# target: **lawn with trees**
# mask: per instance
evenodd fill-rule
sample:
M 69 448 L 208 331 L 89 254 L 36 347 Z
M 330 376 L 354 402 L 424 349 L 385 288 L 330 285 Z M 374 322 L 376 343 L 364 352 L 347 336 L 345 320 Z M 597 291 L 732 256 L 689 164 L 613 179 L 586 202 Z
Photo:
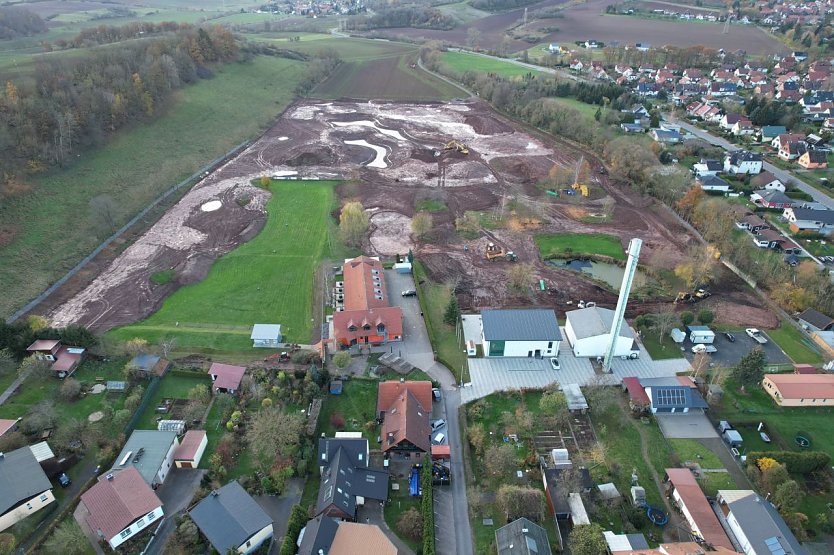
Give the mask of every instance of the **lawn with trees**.
M 334 201 L 333 182 L 321 181 L 275 181 L 270 187 L 272 197 L 266 206 L 269 214 L 265 227 L 258 236 L 217 260 L 204 281 L 181 288 L 168 298 L 158 312 L 145 320 L 110 332 L 107 336 L 123 342 L 138 336 L 156 344 L 162 337 L 175 337 L 179 347 L 234 351 L 247 351 L 251 349 L 250 333 L 252 324 L 260 322 L 279 322 L 286 342 L 310 343 L 312 333 L 312 277 L 321 260 L 339 246 L 338 240 L 333 240 L 334 228 L 330 216 Z

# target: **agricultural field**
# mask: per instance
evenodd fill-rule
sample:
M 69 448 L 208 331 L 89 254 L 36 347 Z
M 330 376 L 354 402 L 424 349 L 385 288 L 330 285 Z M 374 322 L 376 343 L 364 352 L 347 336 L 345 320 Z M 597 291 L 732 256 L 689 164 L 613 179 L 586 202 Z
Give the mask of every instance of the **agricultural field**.
M 577 234 L 565 233 L 556 235 L 537 235 L 535 239 L 540 251 L 542 258 L 563 258 L 593 256 L 604 256 L 619 260 L 625 260 L 625 253 L 620 238 L 612 235 L 596 234 Z
M 226 65 L 213 78 L 180 90 L 166 115 L 146 125 L 137 126 L 119 133 L 106 145 L 82 154 L 71 168 L 52 172 L 32 179 L 32 190 L 4 203 L 0 208 L 0 220 L 9 232 L 0 251 L 0 288 L 6 293 L 0 301 L 0 314 L 6 316 L 42 291 L 93 249 L 100 241 L 95 232 L 95 217 L 88 205 L 93 196 L 106 195 L 118 200 L 114 216 L 117 225 L 121 225 L 145 206 L 156 196 L 234 146 L 258 133 L 263 126 L 289 103 L 296 80 L 301 77 L 304 67 L 301 63 L 278 58 L 258 57 L 248 63 Z M 228 98 L 236 98 L 239 102 L 229 103 Z
M 153 344 L 167 336 L 176 337 L 179 346 L 218 350 L 243 351 L 251 348 L 249 334 L 254 323 L 280 323 L 286 341 L 310 343 L 311 334 L 313 274 L 322 257 L 329 252 L 329 213 L 334 204 L 333 182 L 275 181 L 269 186 L 272 196 L 265 208 L 269 214 L 265 227 L 255 238 L 216 261 L 205 279 L 198 283 L 181 288 L 168 298 L 157 313 L 143 321 L 111 332 L 109 336 L 120 341 L 140 336 Z
M 464 52 L 450 51 L 442 53 L 441 63 L 446 67 L 447 71 L 459 76 L 468 71 L 496 74 L 503 77 L 523 77 L 528 75 L 543 76 L 550 75 L 544 72 L 529 69 L 510 62 L 498 60 Z

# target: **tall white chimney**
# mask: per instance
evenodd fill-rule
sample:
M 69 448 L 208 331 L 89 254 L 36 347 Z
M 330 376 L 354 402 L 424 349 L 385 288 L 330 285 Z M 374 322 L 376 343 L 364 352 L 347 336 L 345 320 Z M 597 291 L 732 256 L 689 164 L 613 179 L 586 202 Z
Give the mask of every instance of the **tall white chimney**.
M 627 250 L 628 256 L 617 305 L 615 310 L 611 328 L 608 349 L 603 364 L 603 370 L 607 373 L 611 373 L 611 365 L 613 361 L 617 342 L 623 322 L 629 294 L 632 286 L 634 276 L 637 270 L 639 255 L 642 244 L 642 240 L 638 238 L 633 238 L 630 242 Z

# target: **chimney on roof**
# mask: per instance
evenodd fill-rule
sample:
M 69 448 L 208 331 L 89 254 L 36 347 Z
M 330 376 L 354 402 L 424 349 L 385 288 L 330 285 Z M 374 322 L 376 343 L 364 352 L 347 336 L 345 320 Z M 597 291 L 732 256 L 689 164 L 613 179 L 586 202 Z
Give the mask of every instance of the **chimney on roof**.
M 106 475 L 106 480 L 111 481 L 113 481 L 114 477 L 115 476 L 111 473 L 110 473 Z
M 220 494 L 215 490 L 214 489 L 211 493 L 211 496 L 216 497 Z
M 400 379 L 400 383 L 404 383 L 405 381 L 404 377 L 401 377 Z

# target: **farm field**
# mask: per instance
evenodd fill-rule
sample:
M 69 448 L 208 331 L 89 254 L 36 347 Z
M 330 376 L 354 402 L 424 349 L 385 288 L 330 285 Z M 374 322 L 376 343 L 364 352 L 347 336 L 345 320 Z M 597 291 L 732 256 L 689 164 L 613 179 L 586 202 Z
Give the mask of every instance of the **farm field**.
M 467 71 L 489 73 L 493 73 L 503 77 L 522 77 L 528 75 L 547 76 L 547 73 L 532 70 L 509 62 L 502 61 L 464 52 L 448 51 L 443 53 L 442 58 L 442 62 L 450 72 L 460 76 Z
M 0 301 L 0 315 L 6 316 L 47 287 L 95 247 L 99 241 L 93 232 L 94 224 L 90 219 L 88 204 L 93 197 L 104 194 L 119 199 L 115 216 L 117 226 L 127 220 L 157 195 L 229 149 L 255 134 L 290 102 L 295 82 L 303 72 L 303 64 L 279 58 L 258 57 L 248 63 L 226 65 L 209 81 L 203 81 L 180 91 L 167 113 L 156 121 L 121 132 L 107 145 L 81 154 L 73 167 L 32 179 L 32 191 L 5 202 L 0 208 L 0 221 L 14 233 L 11 243 L 0 248 L 0 290 L 7 292 Z M 233 97 L 239 102 L 226 102 Z
M 600 255 L 610 257 L 617 260 L 625 260 L 625 253 L 619 238 L 612 235 L 596 234 L 584 234 L 565 233 L 552 235 L 545 234 L 534 236 L 542 258 Z
M 178 346 L 218 350 L 243 351 L 251 349 L 250 333 L 253 323 L 281 323 L 285 341 L 309 343 L 312 332 L 312 276 L 322 257 L 329 249 L 329 213 L 334 204 L 333 182 L 274 181 L 271 187 L 272 197 L 267 205 L 269 215 L 266 225 L 257 237 L 217 260 L 203 281 L 179 289 L 166 300 L 160 310 L 144 321 L 112 331 L 109 336 L 120 341 L 140 336 L 153 343 L 166 336 L 177 337 Z

